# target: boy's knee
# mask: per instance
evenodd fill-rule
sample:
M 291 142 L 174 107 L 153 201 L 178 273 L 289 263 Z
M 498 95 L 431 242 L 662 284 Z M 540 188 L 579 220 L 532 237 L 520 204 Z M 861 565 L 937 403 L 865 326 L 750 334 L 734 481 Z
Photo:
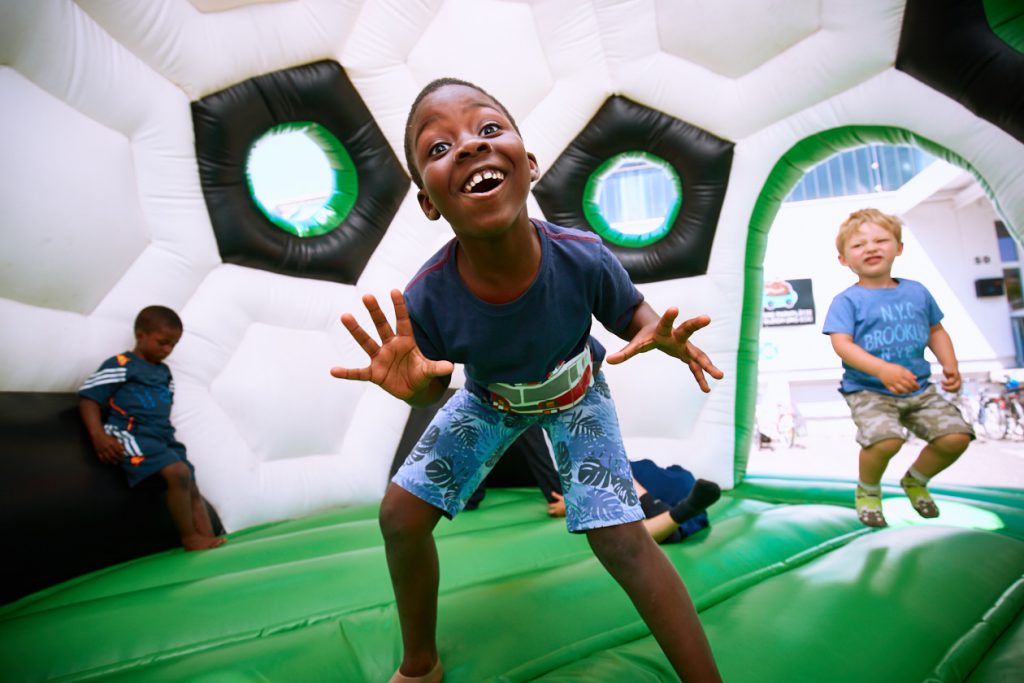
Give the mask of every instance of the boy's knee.
M 864 448 L 864 450 L 874 455 L 886 458 L 891 458 L 900 450 L 905 442 L 905 440 L 898 438 L 887 438 L 872 444 Z
M 956 457 L 962 454 L 966 450 L 969 445 L 971 440 L 970 435 L 963 433 L 956 433 L 940 436 L 930 443 L 930 446 L 942 454 L 951 457 Z
M 160 472 L 169 487 L 181 489 L 189 489 L 192 485 L 192 480 L 190 471 L 187 465 L 182 462 L 178 462 L 167 466 L 160 470 Z
M 386 541 L 411 535 L 430 534 L 440 517 L 440 511 L 425 501 L 392 484 L 388 488 L 381 502 L 378 519 L 381 530 Z

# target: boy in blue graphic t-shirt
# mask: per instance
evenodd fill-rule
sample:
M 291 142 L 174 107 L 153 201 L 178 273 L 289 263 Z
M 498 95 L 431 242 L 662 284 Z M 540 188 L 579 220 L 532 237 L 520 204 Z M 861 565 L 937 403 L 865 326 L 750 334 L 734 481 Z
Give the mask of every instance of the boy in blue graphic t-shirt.
M 711 391 L 706 375 L 719 380 L 724 374 L 688 339 L 711 320 L 701 315 L 676 325 L 677 307 L 658 314 L 642 297 L 619 262 L 594 234 L 529 218 L 525 201 L 540 170 L 506 107 L 475 85 L 451 78 L 432 81 L 416 96 L 407 119 L 404 149 L 420 206 L 427 219 L 447 221 L 456 236 L 424 264 L 403 292 L 393 289 L 394 327 L 373 295 L 363 297 L 379 343 L 346 312 L 341 321 L 370 359 L 363 368 L 334 367 L 330 373 L 340 379 L 370 381 L 413 406 L 431 405 L 443 396 L 456 362 L 464 365 L 467 383 L 446 401 L 394 477 L 381 502 L 380 521 L 399 620 L 404 654 L 390 683 L 441 683 L 444 674 L 437 645 L 439 562 L 433 531 L 441 517 L 454 518 L 511 443 L 532 425 L 544 429 L 552 443 L 565 498 L 568 529 L 586 535 L 596 557 L 625 590 L 679 676 L 686 681 L 721 681 L 698 614 L 676 569 L 646 531 L 602 363 L 618 364 L 642 352 L 659 350 L 685 363 L 703 392 Z M 610 354 L 590 335 L 593 318 L 628 343 Z
M 99 459 L 106 464 L 120 465 L 126 474 L 129 486 L 134 486 L 149 476 L 159 473 L 167 484 L 166 503 L 185 550 L 201 550 L 219 547 L 226 540 L 216 536 L 203 499 L 196 485 L 193 465 L 187 460 L 185 447 L 175 439 L 175 431 L 170 419 L 174 387 L 170 368 L 163 362 L 183 335 L 183 326 L 179 317 L 171 308 L 150 305 L 139 312 L 134 323 L 136 344 L 133 350 L 118 354 L 104 361 L 79 389 L 81 415 Z M 104 408 L 109 411 L 105 423 L 102 416 Z
M 970 425 L 965 422 L 957 408 L 941 396 L 930 382 L 931 365 L 924 357 L 924 348 L 930 348 L 940 363 L 944 377 L 941 387 L 948 392 L 959 391 L 961 380 L 951 339 L 940 322 L 943 315 L 927 288 L 915 281 L 891 276 L 894 259 L 902 253 L 901 221 L 874 208 L 853 212 L 840 227 L 836 242 L 840 263 L 858 275 L 858 282 L 836 296 L 830 307 L 823 327 L 844 367 L 840 390 L 851 409 L 860 446 L 859 479 L 854 500 L 859 521 L 874 528 L 887 526 L 882 510 L 880 481 L 888 463 L 906 441 L 903 427 L 928 442 L 900 482 L 916 511 L 923 517 L 936 517 L 940 514 L 926 487 L 929 480 L 955 462 L 975 436 Z

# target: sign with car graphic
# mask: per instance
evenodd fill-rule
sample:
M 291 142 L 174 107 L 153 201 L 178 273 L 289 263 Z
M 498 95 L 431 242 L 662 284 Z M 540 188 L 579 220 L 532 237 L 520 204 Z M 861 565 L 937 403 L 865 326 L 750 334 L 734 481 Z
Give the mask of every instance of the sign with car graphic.
M 789 280 L 773 280 L 765 282 L 762 300 L 762 327 L 815 324 L 815 313 L 811 279 L 791 279 Z

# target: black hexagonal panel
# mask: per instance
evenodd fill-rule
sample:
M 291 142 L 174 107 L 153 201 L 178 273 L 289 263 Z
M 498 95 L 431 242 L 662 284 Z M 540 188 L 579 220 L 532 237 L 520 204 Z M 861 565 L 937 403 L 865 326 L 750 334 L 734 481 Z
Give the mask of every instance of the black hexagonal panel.
M 980 117 L 992 123 L 1024 143 L 1024 55 L 999 37 L 988 24 L 982 0 L 907 0 L 896 61 L 896 67 L 958 102 Z
M 408 190 L 410 180 L 355 89 L 337 62 L 326 60 L 255 77 L 192 103 L 197 158 L 203 191 L 221 255 L 225 262 L 296 276 L 354 284 L 390 224 Z M 310 120 L 326 128 L 344 145 L 356 167 L 359 191 L 353 208 L 337 228 L 325 235 L 303 238 L 281 231 L 262 213 L 250 195 L 246 174 L 246 159 L 252 144 L 276 124 Z
M 584 190 L 589 177 L 605 161 L 618 154 L 630 151 L 644 151 L 662 158 L 671 164 L 682 182 L 682 206 L 668 233 L 656 243 L 634 248 L 605 243 L 618 257 L 635 282 L 650 282 L 705 274 L 730 171 L 734 145 L 701 129 L 621 96 L 611 96 L 602 106 L 594 117 L 559 157 L 534 187 L 534 194 L 548 220 L 564 226 L 594 230 L 587 221 L 583 207 Z

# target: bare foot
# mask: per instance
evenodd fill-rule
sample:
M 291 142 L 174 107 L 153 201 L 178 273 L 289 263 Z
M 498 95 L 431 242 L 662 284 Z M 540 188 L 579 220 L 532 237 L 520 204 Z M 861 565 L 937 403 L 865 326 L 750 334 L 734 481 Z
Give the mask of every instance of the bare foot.
M 227 539 L 222 537 L 215 537 L 196 535 L 194 536 L 184 537 L 181 539 L 182 545 L 186 551 L 193 551 L 217 548 L 226 543 Z

